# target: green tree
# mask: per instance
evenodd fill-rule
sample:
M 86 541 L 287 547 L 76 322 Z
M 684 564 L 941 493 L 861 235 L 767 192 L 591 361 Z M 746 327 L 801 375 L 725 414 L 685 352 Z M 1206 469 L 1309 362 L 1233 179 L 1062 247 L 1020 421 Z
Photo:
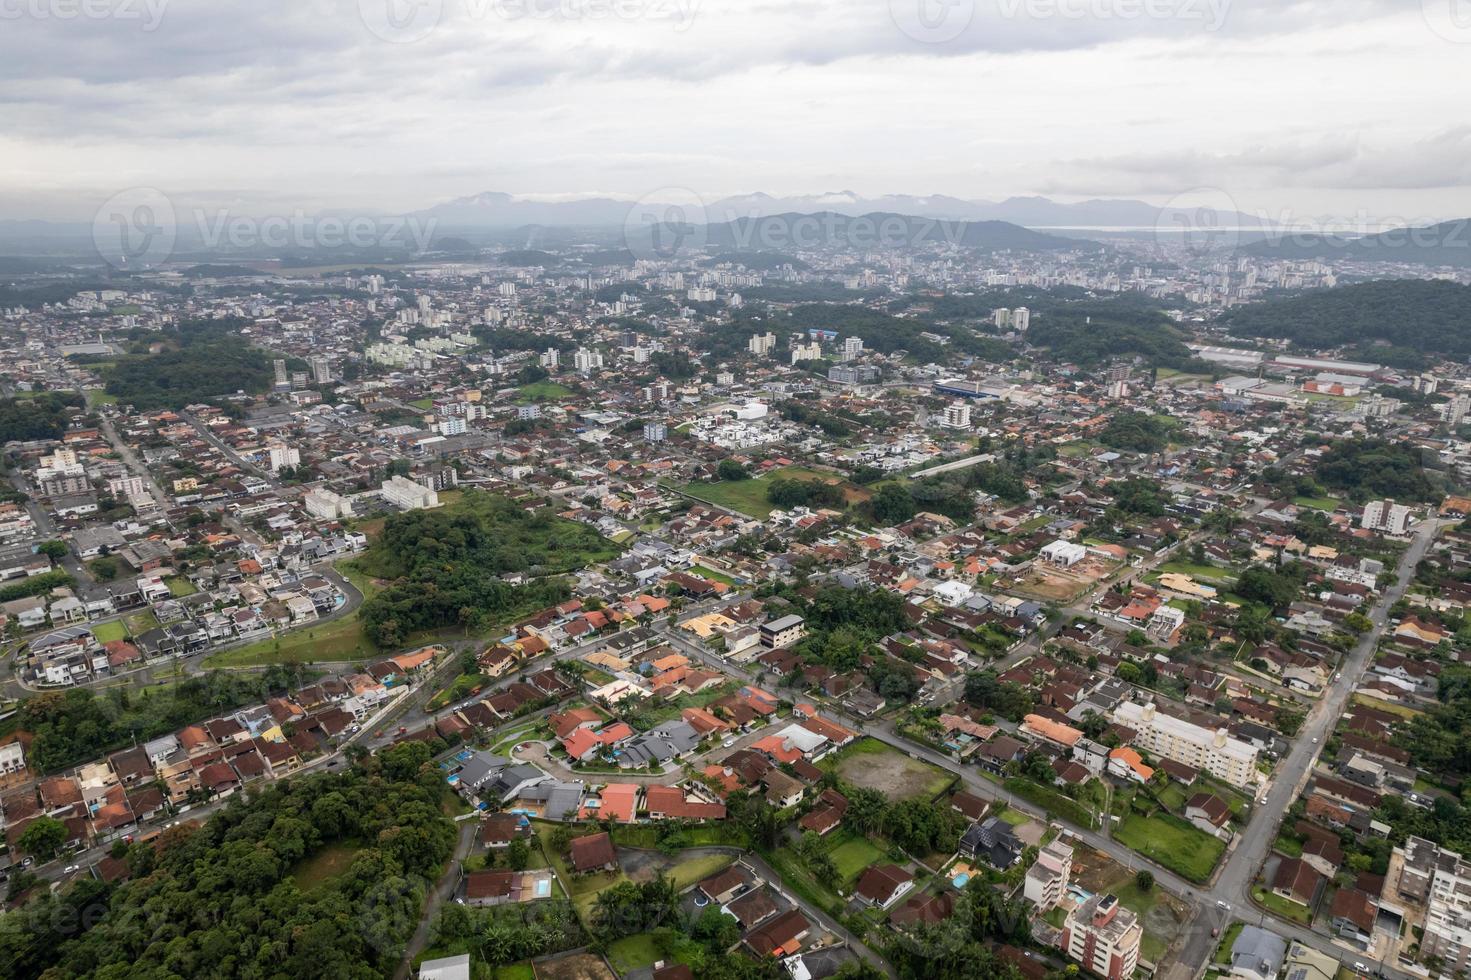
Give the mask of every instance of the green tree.
M 65 824 L 54 818 L 43 815 L 32 821 L 18 839 L 17 843 L 20 849 L 42 863 L 49 861 L 56 857 L 65 843 L 67 835 Z

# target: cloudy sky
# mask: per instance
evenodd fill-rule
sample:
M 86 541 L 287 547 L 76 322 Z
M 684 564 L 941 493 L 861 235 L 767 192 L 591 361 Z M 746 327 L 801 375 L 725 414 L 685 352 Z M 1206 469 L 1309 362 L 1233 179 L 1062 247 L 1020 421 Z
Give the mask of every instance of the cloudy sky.
M 641 196 L 668 186 L 710 197 L 756 191 L 945 194 L 986 200 L 1037 193 L 1063 200 L 1119 196 L 1234 205 L 1242 210 L 1294 216 L 1434 218 L 1471 215 L 1471 0 L 358 0 L 0 0 L 0 218 L 90 220 L 100 201 L 128 187 L 157 187 L 177 202 L 272 215 L 298 208 L 393 213 L 491 189 L 535 197 Z

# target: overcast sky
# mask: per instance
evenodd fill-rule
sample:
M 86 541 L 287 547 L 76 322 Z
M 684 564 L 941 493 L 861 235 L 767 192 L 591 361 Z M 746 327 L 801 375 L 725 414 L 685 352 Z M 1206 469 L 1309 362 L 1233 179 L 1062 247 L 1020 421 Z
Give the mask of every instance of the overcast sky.
M 636 198 L 665 187 L 689 188 L 708 198 L 755 191 L 796 195 L 841 189 L 993 199 L 1037 193 L 1064 200 L 1128 195 L 1164 204 L 1179 195 L 1277 215 L 1471 216 L 1471 0 L 917 0 L 366 0 L 0 0 L 0 217 L 90 220 L 100 200 L 132 186 L 157 187 L 175 201 L 270 215 L 296 208 L 393 213 L 487 190 L 546 197 L 600 194 Z

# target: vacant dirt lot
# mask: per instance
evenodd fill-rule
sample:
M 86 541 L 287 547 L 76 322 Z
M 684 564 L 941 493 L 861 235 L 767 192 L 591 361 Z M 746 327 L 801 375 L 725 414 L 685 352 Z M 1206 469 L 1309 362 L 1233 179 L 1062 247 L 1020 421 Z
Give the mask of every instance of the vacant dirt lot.
M 874 739 L 864 739 L 844 750 L 837 759 L 836 771 L 843 780 L 856 786 L 882 791 L 892 798 L 907 799 L 931 799 L 950 785 L 953 777 L 944 771 L 909 756 Z
M 590 954 L 578 954 L 533 965 L 536 980 L 617 980 L 616 976 L 601 958 Z

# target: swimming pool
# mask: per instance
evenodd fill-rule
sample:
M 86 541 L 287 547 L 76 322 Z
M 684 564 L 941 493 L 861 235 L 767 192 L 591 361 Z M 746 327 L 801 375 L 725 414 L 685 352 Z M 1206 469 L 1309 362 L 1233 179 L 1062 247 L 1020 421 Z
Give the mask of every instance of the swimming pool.
M 953 877 L 951 881 L 952 885 L 958 889 L 963 889 L 968 882 L 970 876 L 964 872 Z

